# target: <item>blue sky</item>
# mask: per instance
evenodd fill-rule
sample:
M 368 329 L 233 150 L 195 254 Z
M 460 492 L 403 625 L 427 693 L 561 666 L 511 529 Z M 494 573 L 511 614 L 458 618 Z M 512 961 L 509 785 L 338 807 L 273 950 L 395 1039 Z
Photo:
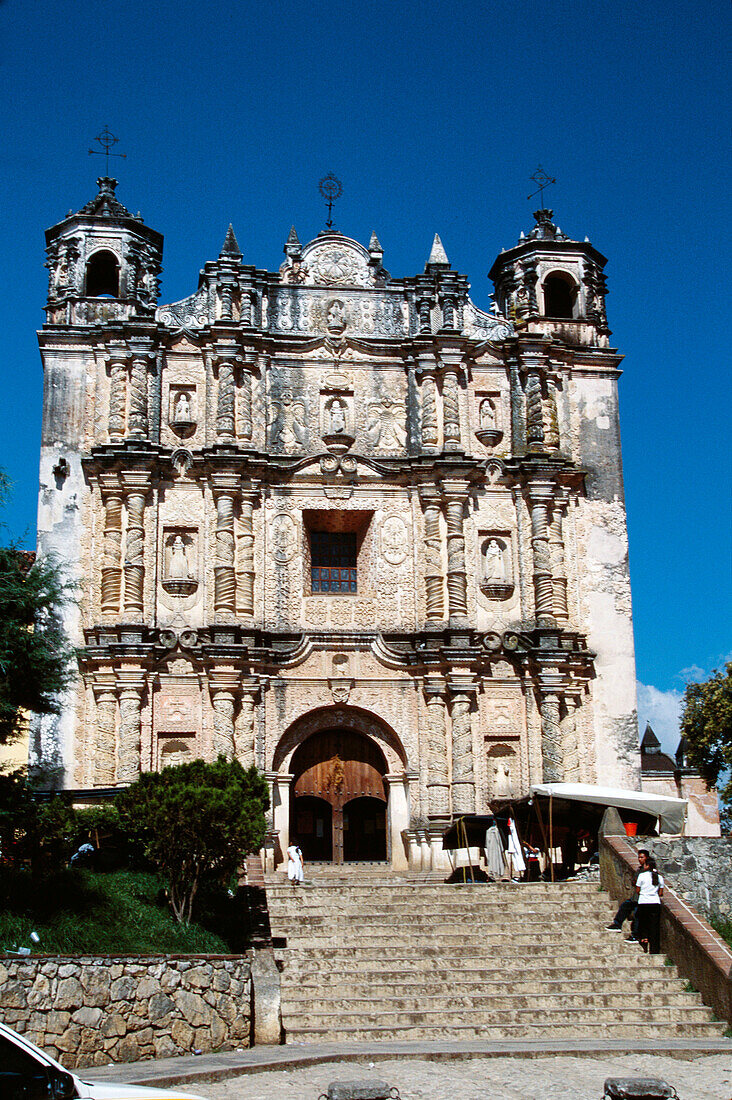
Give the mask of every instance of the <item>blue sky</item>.
M 329 171 L 344 181 L 334 220 L 340 230 L 366 243 L 375 228 L 393 275 L 420 272 L 438 231 L 454 266 L 469 276 L 478 305 L 489 305 L 488 270 L 496 254 L 532 225 L 529 178 L 539 162 L 559 180 L 546 197 L 565 233 L 592 241 L 608 258 L 608 312 L 614 343 L 625 355 L 621 407 L 638 667 L 644 713 L 672 746 L 674 709 L 686 678 L 706 676 L 730 652 L 730 451 L 725 438 L 730 409 L 728 260 L 720 245 L 727 228 L 730 102 L 726 76 L 731 23 L 728 3 L 512 2 L 276 0 L 272 3 L 187 2 L 0 0 L 0 70 L 4 100 L 0 179 L 3 311 L 1 369 L 6 421 L 0 460 L 15 484 L 4 518 L 11 534 L 30 546 L 34 541 L 42 373 L 35 337 L 45 296 L 43 230 L 92 197 L 104 160 L 86 155 L 94 136 L 108 124 L 129 157 L 115 162 L 121 200 L 166 236 L 162 300 L 173 301 L 195 290 L 199 268 L 217 254 L 231 220 L 247 263 L 275 269 L 292 222 L 304 242 L 322 229 L 325 215 L 316 182 Z

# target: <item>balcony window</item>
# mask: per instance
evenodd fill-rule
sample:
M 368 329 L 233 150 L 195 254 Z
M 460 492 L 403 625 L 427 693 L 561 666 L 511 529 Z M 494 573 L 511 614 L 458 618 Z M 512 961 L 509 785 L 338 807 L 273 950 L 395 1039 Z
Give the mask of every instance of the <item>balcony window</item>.
M 311 554 L 311 593 L 357 593 L 357 532 L 337 532 L 312 530 L 310 534 Z

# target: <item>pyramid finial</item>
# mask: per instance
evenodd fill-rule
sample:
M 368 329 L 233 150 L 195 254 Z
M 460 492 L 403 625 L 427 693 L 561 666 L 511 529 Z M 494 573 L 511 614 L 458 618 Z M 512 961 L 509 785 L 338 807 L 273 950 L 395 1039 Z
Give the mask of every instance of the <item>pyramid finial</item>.
M 242 256 L 233 228 L 232 224 L 229 225 L 219 258 L 225 258 L 241 260 Z
M 299 245 L 300 243 L 294 224 L 292 226 L 286 243 L 289 245 Z
M 383 254 L 383 249 L 374 230 L 372 232 L 369 245 L 369 252 L 378 252 Z
M 440 264 L 449 265 L 449 261 L 439 235 L 436 232 L 427 264 Z
M 641 742 L 641 752 L 650 753 L 658 752 L 661 748 L 661 744 L 651 726 L 648 722 Z

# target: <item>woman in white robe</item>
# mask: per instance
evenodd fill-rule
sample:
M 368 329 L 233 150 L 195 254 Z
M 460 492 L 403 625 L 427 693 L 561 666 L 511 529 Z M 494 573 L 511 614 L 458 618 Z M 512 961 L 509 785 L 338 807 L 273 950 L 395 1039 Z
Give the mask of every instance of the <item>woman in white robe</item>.
M 288 878 L 293 886 L 297 886 L 304 881 L 304 863 L 302 853 L 295 841 L 295 838 L 291 838 L 291 843 L 287 849 L 288 863 Z

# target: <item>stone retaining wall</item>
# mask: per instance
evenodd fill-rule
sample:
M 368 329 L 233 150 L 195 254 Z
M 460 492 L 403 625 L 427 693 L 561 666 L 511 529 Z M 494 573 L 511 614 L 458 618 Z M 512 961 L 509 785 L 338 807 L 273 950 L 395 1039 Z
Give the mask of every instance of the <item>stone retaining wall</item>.
M 0 956 L 0 1019 L 50 1053 L 68 1068 L 138 1060 L 249 1046 L 251 1033 L 251 958 L 247 956 L 41 956 L 20 960 Z
M 657 861 L 659 869 L 678 895 L 707 916 L 715 914 L 727 919 L 732 919 L 732 837 L 683 837 L 668 839 L 662 836 L 657 838 L 639 838 L 635 847 L 647 847 Z

